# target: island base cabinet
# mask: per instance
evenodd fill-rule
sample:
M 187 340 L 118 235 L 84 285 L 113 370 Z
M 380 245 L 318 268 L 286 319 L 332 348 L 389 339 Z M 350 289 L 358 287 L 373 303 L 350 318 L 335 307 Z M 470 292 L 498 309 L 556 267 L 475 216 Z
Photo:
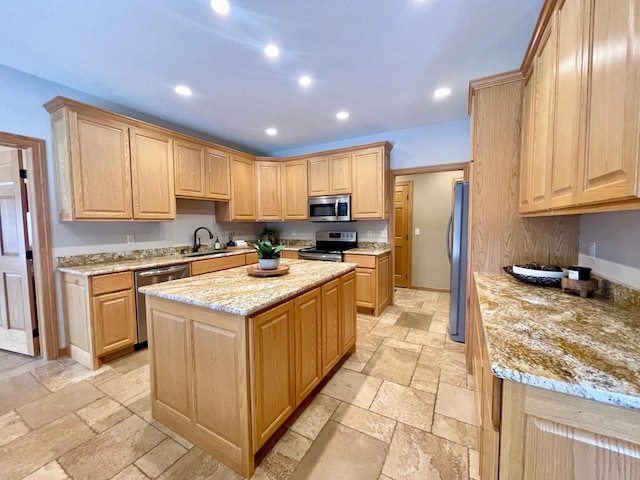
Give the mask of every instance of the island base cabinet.
M 503 424 L 500 451 L 500 479 L 517 480 L 594 480 L 598 479 L 617 480 L 640 478 L 640 412 L 509 381 L 503 381 Z
M 243 475 L 250 477 L 254 470 L 253 450 L 250 445 L 250 425 L 247 334 L 245 317 L 171 301 L 147 295 L 147 314 L 149 329 L 149 338 L 152 416 L 211 455 Z
M 322 377 L 321 339 L 322 313 L 321 288 L 316 288 L 294 300 L 295 318 L 296 396 L 296 406 L 300 404 L 304 399 L 319 383 Z

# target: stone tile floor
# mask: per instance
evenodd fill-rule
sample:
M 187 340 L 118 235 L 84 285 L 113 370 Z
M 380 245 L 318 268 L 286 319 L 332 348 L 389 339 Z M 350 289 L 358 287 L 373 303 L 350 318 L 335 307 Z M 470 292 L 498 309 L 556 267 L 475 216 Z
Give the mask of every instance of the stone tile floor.
M 451 341 L 447 335 L 449 294 L 397 289 L 395 303 L 378 318 L 359 314 L 357 350 L 322 388 L 303 411 L 288 422 L 281 438 L 262 458 L 253 478 L 258 480 L 311 479 L 478 480 L 477 423 L 471 380 L 465 373 L 464 346 Z M 236 479 L 241 477 L 153 419 L 150 414 L 148 352 L 143 350 L 109 363 L 93 373 L 68 358 L 49 362 L 0 351 L 0 479 L 68 479 Z M 403 311 L 434 313 L 427 330 L 393 325 Z

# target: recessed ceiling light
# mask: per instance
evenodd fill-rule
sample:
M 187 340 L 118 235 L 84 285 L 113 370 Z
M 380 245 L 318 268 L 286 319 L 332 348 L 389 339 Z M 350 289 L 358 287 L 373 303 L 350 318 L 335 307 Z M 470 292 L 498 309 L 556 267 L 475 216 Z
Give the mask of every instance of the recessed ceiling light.
M 336 114 L 336 117 L 341 120 L 345 120 L 345 119 L 349 118 L 350 114 L 348 112 L 344 111 L 341 111 Z
M 444 87 L 443 87 L 434 91 L 433 95 L 437 98 L 442 98 L 448 96 L 451 92 L 450 88 Z
M 265 47 L 264 52 L 267 56 L 272 57 L 277 57 L 279 54 L 279 49 L 276 45 L 272 44 L 270 44 Z
M 311 84 L 312 81 L 310 77 L 308 76 L 301 76 L 298 81 L 299 81 L 299 84 L 303 86 L 307 86 Z
M 277 135 L 277 133 L 278 133 L 276 128 L 270 127 L 271 128 L 267 128 L 265 131 L 268 135 L 273 136 Z
M 217 13 L 222 14 L 227 14 L 229 12 L 230 8 L 229 4 L 227 0 L 211 0 L 210 4 L 212 9 Z
M 183 85 L 179 85 L 175 87 L 174 91 L 178 94 L 184 96 L 190 96 L 193 94 L 192 90 L 188 87 Z

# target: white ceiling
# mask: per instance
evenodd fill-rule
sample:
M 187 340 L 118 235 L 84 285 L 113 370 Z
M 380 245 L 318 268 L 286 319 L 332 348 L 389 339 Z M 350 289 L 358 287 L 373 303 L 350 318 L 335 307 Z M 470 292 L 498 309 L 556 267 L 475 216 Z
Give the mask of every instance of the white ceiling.
M 224 18 L 211 11 L 208 0 L 24 0 L 2 2 L 0 9 L 0 64 L 17 69 L 265 153 L 463 118 L 466 114 L 468 80 L 518 68 L 544 0 L 249 0 L 230 0 L 231 12 Z M 271 41 L 280 46 L 281 56 L 274 60 L 266 58 L 262 48 Z M 190 99 L 177 96 L 172 89 L 178 84 L 187 84 L 195 93 Z M 444 100 L 433 99 L 432 91 L 446 84 L 453 92 Z M 312 75 L 313 84 L 304 90 L 296 81 L 301 74 Z M 338 121 L 334 115 L 342 108 L 352 113 L 347 121 Z M 265 129 L 272 126 L 279 130 L 277 137 L 267 137 Z

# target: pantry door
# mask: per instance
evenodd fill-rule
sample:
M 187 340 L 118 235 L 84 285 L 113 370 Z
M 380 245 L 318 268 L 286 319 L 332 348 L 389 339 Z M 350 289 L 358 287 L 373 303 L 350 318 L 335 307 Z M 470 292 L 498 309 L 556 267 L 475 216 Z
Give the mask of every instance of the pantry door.
M 395 266 L 394 269 L 394 285 L 397 287 L 411 287 L 411 278 L 412 244 L 411 240 L 413 200 L 413 181 L 403 181 L 395 184 L 394 219 Z
M 36 326 L 32 263 L 27 258 L 27 251 L 30 255 L 27 227 L 27 213 L 28 209 L 25 183 L 20 174 L 22 167 L 22 151 L 17 149 L 0 150 L 0 349 L 34 356 L 39 349 L 34 347 L 34 330 Z

